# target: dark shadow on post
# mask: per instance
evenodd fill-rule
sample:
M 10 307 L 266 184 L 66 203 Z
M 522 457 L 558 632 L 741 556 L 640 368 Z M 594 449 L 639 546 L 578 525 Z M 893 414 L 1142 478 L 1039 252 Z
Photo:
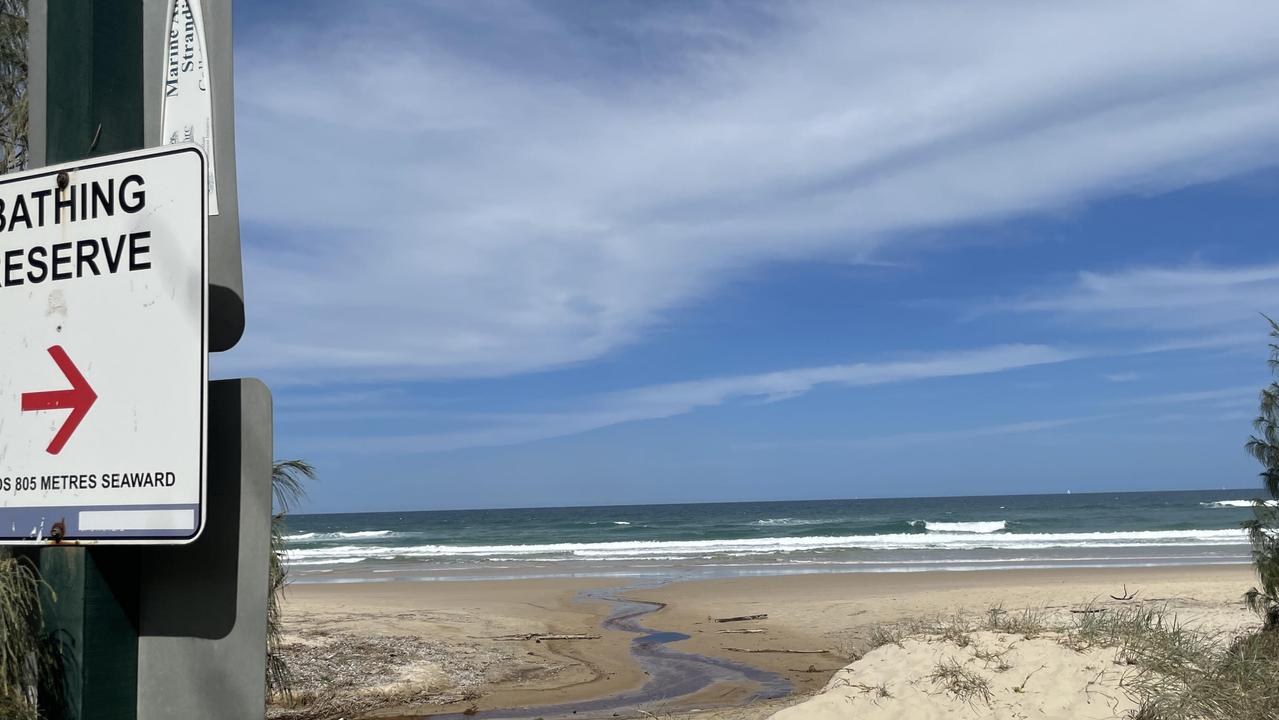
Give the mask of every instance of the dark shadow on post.
M 231 392 L 213 391 L 216 386 L 225 391 L 225 383 L 211 383 L 209 396 L 207 498 L 205 525 L 201 536 L 190 545 L 146 548 L 141 551 L 140 564 L 147 569 L 143 581 L 146 591 L 142 600 L 143 634 L 149 636 L 190 637 L 216 640 L 226 637 L 235 626 L 238 589 L 238 550 L 240 542 L 241 459 L 240 434 L 241 400 L 238 381 Z M 191 604 L 192 598 L 200 598 L 197 607 Z
M 220 352 L 231 349 L 238 343 L 245 326 L 245 311 L 241 293 L 232 288 L 216 284 L 209 284 L 209 299 L 210 307 L 209 320 L 210 324 L 209 331 L 210 352 Z M 215 225 L 211 219 L 210 226 Z

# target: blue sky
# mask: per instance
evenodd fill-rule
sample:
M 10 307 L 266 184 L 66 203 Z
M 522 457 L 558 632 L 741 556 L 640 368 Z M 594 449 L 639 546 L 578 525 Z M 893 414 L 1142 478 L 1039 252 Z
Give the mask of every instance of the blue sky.
M 1279 313 L 1279 4 L 1175 3 L 532 2 L 471 0 L 467 2 L 241 3 L 236 21 L 237 145 L 249 326 L 240 347 L 213 360 L 216 376 L 262 376 L 276 393 L 276 455 L 310 459 L 320 470 L 309 509 L 335 511 L 1253 486 L 1257 473 L 1241 450 L 1266 372 L 1263 313 Z

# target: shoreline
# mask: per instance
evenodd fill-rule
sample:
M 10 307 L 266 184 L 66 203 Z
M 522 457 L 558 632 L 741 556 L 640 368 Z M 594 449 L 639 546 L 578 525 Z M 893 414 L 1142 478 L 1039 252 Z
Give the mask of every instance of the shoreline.
M 1224 615 L 1247 620 L 1240 598 L 1254 578 L 1246 565 L 1199 565 L 1149 568 L 1034 569 L 783 575 L 676 581 L 661 586 L 617 591 L 624 598 L 664 605 L 644 618 L 646 628 L 689 636 L 671 645 L 681 651 L 748 665 L 786 677 L 794 689 L 786 699 L 719 709 L 707 717 L 756 718 L 814 693 L 855 656 L 871 625 L 963 612 L 982 613 L 991 607 L 1064 607 L 1136 591 L 1141 601 L 1167 603 L 1188 620 Z M 381 705 L 372 714 L 352 712 L 345 717 L 409 718 L 443 713 L 579 702 L 637 690 L 647 678 L 629 651 L 634 635 L 601 627 L 611 610 L 607 602 L 581 597 L 586 591 L 627 585 L 604 577 L 548 580 L 481 580 L 462 582 L 319 583 L 290 586 L 283 607 L 288 641 L 303 647 L 336 638 L 391 637 L 402 646 L 429 641 L 437 646 L 426 660 L 401 664 L 407 671 L 376 688 L 347 688 L 353 697 L 375 693 Z M 749 687 L 714 686 L 660 709 L 684 712 L 710 705 L 734 705 L 750 695 Z M 497 637 L 532 633 L 599 636 L 580 640 L 504 640 Z M 766 620 L 714 624 L 712 617 L 767 614 Z M 469 671 L 458 671 L 459 656 Z
M 416 583 L 515 582 L 552 582 L 564 580 L 593 580 L 604 584 L 643 580 L 666 584 L 690 582 L 709 582 L 745 578 L 845 575 L 865 575 L 991 573 L 1030 571 L 1066 571 L 1168 569 L 1198 567 L 1249 567 L 1253 561 L 1243 554 L 1236 557 L 1209 559 L 1161 558 L 1155 561 L 1145 558 L 1049 563 L 1010 562 L 1006 564 L 977 565 L 957 562 L 947 568 L 945 559 L 914 566 L 888 563 L 883 566 L 859 567 L 839 564 L 818 568 L 802 565 L 792 567 L 737 565 L 710 572 L 700 572 L 677 568 L 633 566 L 622 570 L 584 568 L 553 573 L 511 574 L 496 570 L 483 572 L 470 568 L 451 574 L 420 575 L 407 571 L 400 573 L 384 570 L 374 572 L 329 570 L 321 574 L 312 571 L 297 577 L 290 573 L 290 586 Z

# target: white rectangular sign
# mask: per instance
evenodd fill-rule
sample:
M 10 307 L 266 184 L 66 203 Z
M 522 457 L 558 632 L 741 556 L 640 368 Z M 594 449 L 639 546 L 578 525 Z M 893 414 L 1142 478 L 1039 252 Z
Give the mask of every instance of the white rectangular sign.
M 207 205 L 205 157 L 197 146 L 182 144 L 57 166 L 0 178 L 0 434 L 0 543 L 46 543 L 51 541 L 180 543 L 196 539 L 204 522 L 207 361 Z

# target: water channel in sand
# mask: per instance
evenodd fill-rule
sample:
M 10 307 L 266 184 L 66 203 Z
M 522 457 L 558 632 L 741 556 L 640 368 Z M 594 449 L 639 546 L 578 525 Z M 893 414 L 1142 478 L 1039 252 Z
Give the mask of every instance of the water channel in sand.
M 657 711 L 676 699 L 689 696 L 719 683 L 733 683 L 756 687 L 746 702 L 782 697 L 792 690 L 791 684 L 780 675 L 732 661 L 679 651 L 669 645 L 690 637 L 683 633 L 655 631 L 640 624 L 639 619 L 664 607 L 661 603 L 632 600 L 622 597 L 623 593 L 641 588 L 637 585 L 628 587 L 584 591 L 579 597 L 613 603 L 614 609 L 601 626 L 607 630 L 619 630 L 637 635 L 631 642 L 630 652 L 642 670 L 648 674 L 649 680 L 638 689 L 597 699 L 551 705 L 481 711 L 468 715 L 459 713 L 421 716 L 433 720 L 500 720 L 609 717 L 614 714 L 634 713 L 640 710 Z

